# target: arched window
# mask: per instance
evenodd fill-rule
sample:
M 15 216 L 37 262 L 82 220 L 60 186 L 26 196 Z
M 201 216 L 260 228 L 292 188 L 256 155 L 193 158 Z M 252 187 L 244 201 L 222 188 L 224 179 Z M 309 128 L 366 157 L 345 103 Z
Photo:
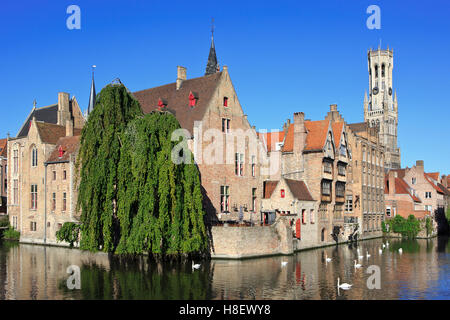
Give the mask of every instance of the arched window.
M 375 65 L 375 78 L 378 78 L 378 65 Z
M 32 149 L 32 160 L 31 165 L 32 167 L 36 167 L 38 162 L 38 152 L 36 146 L 33 146 Z
M 382 71 L 381 74 L 382 72 L 382 77 L 385 77 L 385 65 L 383 62 L 382 67 Z

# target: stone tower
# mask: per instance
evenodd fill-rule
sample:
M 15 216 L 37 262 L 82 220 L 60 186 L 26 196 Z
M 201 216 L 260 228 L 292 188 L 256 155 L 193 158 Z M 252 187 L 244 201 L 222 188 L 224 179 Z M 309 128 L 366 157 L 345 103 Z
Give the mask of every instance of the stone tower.
M 364 103 L 364 120 L 368 123 L 370 127 L 379 127 L 380 140 L 386 149 L 385 154 L 385 168 L 390 169 L 401 168 L 400 155 L 400 150 L 397 145 L 398 107 L 396 92 L 393 91 L 393 50 L 383 50 L 379 48 L 378 50 L 368 50 L 368 57 L 369 87 L 369 98 L 365 92 Z

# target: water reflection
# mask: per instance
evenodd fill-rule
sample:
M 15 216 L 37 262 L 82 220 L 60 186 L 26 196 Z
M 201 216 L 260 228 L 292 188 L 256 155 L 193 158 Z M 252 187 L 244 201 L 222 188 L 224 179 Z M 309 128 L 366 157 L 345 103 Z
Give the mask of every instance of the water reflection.
M 429 240 L 389 240 L 389 247 L 382 248 L 383 240 L 378 239 L 347 245 L 336 246 L 301 252 L 295 255 L 237 261 L 231 260 L 217 260 L 203 262 L 199 270 L 192 270 L 191 265 L 149 263 L 145 258 L 127 261 L 109 258 L 107 254 L 94 254 L 73 249 L 29 245 L 6 242 L 0 243 L 0 299 L 193 299 L 361 299 L 449 299 L 450 258 L 448 237 Z M 78 265 L 81 271 L 81 290 L 68 290 L 66 283 L 68 276 L 66 270 L 69 265 Z M 368 289 L 367 280 L 372 275 L 366 272 L 369 265 L 379 265 L 381 273 L 381 289 Z M 351 290 L 337 290 L 337 277 L 353 286 Z M 359 269 L 354 268 L 355 258 L 363 267 Z M 358 260 L 358 248 L 362 259 Z M 325 256 L 332 259 L 328 263 Z M 400 255 L 399 247 L 404 251 Z

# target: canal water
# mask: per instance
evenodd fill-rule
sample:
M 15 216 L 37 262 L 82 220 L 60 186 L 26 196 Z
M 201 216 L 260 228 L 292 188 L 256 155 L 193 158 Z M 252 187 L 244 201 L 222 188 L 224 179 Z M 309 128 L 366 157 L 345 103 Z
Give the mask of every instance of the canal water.
M 356 246 L 346 244 L 300 252 L 291 256 L 280 256 L 239 261 L 225 260 L 202 261 L 199 270 L 192 270 L 191 265 L 150 264 L 144 259 L 132 262 L 121 262 L 109 259 L 105 253 L 94 254 L 73 249 L 21 244 L 4 241 L 0 243 L 0 299 L 220 299 L 355 299 L 450 299 L 450 242 L 448 238 L 436 238 L 429 240 L 377 239 L 359 242 Z M 75 270 L 79 266 L 80 289 L 69 289 L 67 283 L 69 276 L 67 269 Z M 337 290 L 337 277 L 340 281 L 352 284 L 351 290 Z M 363 267 L 354 269 L 354 259 Z M 389 241 L 389 247 L 382 248 L 382 244 Z M 326 262 L 325 257 L 332 258 L 331 262 Z M 377 285 L 377 274 L 380 288 L 372 287 Z M 358 261 L 358 255 L 365 256 Z

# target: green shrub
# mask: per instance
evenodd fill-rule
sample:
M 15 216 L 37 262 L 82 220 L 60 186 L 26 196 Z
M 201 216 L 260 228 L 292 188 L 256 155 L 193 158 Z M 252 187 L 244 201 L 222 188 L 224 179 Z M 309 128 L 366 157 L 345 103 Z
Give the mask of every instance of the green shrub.
M 56 232 L 56 237 L 59 242 L 60 242 L 64 241 L 69 243 L 71 248 L 75 244 L 73 243 L 78 242 L 80 227 L 80 225 L 76 223 L 72 222 L 67 222 L 65 223 L 64 223 L 60 230 Z
M 381 224 L 382 231 L 383 233 L 387 233 L 387 231 L 386 224 L 383 220 Z
M 425 228 L 426 226 L 427 236 L 428 236 L 432 234 L 432 222 L 430 217 L 427 217 L 426 219 Z
M 415 218 L 414 215 L 411 215 L 406 219 L 399 215 L 397 215 L 386 223 L 389 224 L 389 230 L 395 233 L 399 233 L 403 236 L 411 239 L 416 237 L 420 230 L 420 221 Z
M 9 227 L 9 216 L 7 215 L 3 216 L 0 216 L 0 227 Z
M 20 238 L 20 232 L 15 230 L 14 228 L 10 227 L 4 231 L 3 235 L 4 239 L 11 240 L 19 240 Z

